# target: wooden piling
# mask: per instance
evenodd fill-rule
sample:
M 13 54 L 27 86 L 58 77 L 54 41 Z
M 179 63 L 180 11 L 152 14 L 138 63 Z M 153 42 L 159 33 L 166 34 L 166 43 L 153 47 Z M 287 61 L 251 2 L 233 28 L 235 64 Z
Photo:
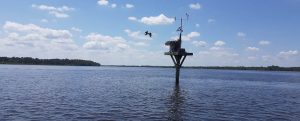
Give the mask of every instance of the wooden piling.
M 180 68 L 177 64 L 176 67 L 176 85 L 179 85 L 179 81 L 180 73 Z

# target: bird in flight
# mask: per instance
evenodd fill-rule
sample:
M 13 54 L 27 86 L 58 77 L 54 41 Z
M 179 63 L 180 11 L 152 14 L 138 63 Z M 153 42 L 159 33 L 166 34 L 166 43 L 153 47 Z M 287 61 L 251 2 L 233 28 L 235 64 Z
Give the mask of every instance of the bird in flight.
M 152 33 L 147 31 L 145 32 L 145 36 L 148 35 L 151 37 L 152 37 Z

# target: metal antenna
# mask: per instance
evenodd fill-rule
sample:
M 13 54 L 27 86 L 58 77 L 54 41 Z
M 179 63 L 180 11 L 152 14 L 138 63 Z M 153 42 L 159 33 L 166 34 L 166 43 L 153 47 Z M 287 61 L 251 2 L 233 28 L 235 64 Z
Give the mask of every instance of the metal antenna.
M 177 28 L 179 29 L 175 30 L 180 32 L 180 35 L 183 31 L 183 25 L 182 20 L 184 20 L 188 21 L 189 19 L 189 14 L 187 13 L 185 13 L 186 19 L 183 19 L 181 16 L 180 21 L 180 27 Z M 176 17 L 175 16 L 175 21 L 177 21 Z
M 187 13 L 186 13 L 187 20 L 187 22 L 189 18 L 189 14 Z

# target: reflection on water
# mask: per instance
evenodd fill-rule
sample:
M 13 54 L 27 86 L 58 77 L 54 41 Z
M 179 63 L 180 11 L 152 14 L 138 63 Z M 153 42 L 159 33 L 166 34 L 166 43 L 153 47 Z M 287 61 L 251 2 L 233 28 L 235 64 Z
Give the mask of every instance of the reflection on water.
M 168 117 L 169 120 L 183 120 L 182 116 L 184 111 L 183 107 L 185 98 L 184 99 L 184 95 L 182 91 L 181 93 L 180 86 L 176 84 L 174 87 L 174 88 L 169 100 L 169 104 Z

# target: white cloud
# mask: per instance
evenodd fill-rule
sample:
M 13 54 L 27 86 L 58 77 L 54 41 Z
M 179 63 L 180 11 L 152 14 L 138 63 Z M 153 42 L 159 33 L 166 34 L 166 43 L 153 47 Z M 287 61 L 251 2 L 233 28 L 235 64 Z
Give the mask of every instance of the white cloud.
M 71 7 L 65 6 L 65 5 L 61 7 L 57 7 L 45 5 L 40 5 L 32 4 L 32 7 L 40 10 L 51 11 L 66 12 L 70 11 L 74 11 L 75 9 Z
M 257 57 L 251 56 L 250 56 L 246 58 L 249 60 L 254 61 L 258 58 Z
M 256 47 L 247 47 L 246 50 L 249 51 L 259 51 L 260 49 Z
M 113 8 L 116 8 L 117 6 L 117 4 L 113 3 L 115 4 L 111 4 L 112 9 Z
M 213 63 L 217 65 L 230 65 L 236 63 L 238 63 L 240 59 L 239 54 L 235 52 L 232 52 L 232 50 L 228 48 L 223 47 L 224 44 L 225 46 L 225 42 L 224 42 L 220 40 L 216 42 L 215 42 L 213 47 L 210 47 L 208 51 L 199 57 L 209 61 L 206 62 L 211 63 Z M 216 61 L 218 60 L 223 60 L 221 61 Z
M 143 17 L 139 20 L 140 22 L 148 25 L 164 25 L 171 24 L 175 21 L 174 18 L 170 18 L 164 15 L 165 14 L 161 14 L 157 16 Z
M 38 34 L 42 36 L 54 38 L 68 38 L 72 37 L 72 34 L 67 30 L 58 30 L 46 28 L 43 28 L 33 24 L 21 24 L 13 22 L 8 21 L 4 24 L 3 29 L 4 29 L 8 31 L 13 31 L 20 32 L 31 33 Z
M 110 4 L 108 0 L 98 0 L 97 3 L 98 5 L 102 6 L 106 6 L 110 8 L 116 8 L 117 6 L 117 4 L 115 3 Z
M 134 38 L 132 39 L 143 40 L 151 40 L 153 39 L 148 36 L 146 36 L 142 33 L 140 32 L 142 31 L 132 31 L 128 29 L 125 29 L 124 32 L 127 33 L 128 36 Z
M 71 30 L 77 32 L 82 32 L 82 30 L 78 28 L 74 27 L 72 27 Z
M 287 51 L 283 51 L 279 52 L 279 54 L 277 55 L 284 57 L 296 55 L 298 54 L 298 51 L 296 50 L 291 50 Z
M 267 55 L 265 55 L 261 57 L 263 61 L 271 61 L 271 59 L 272 61 L 271 56 Z
M 213 23 L 217 21 L 214 19 L 208 19 L 208 23 Z
M 226 60 L 231 60 L 239 56 L 239 54 L 234 52 L 229 51 L 228 49 L 217 47 L 213 47 L 208 51 L 203 51 L 199 53 L 200 55 L 198 56 L 203 57 L 209 59 L 211 61 L 216 60 L 220 60 L 221 58 L 222 62 L 218 61 L 217 62 L 221 63 Z
M 41 22 L 46 23 L 48 23 L 48 20 L 46 19 L 41 19 Z
M 198 3 L 196 3 L 192 4 L 194 3 L 190 4 L 189 6 L 191 9 L 195 9 L 196 10 L 201 8 L 201 5 Z
M 131 16 L 127 18 L 129 19 L 127 20 L 136 21 L 137 21 L 137 18 L 132 16 Z
M 53 15 L 58 18 L 67 18 L 70 16 L 68 14 L 55 11 L 50 11 L 49 14 L 52 15 Z
M 45 28 L 32 24 L 22 24 L 14 22 L 7 21 L 3 26 L 3 29 L 6 31 L 7 35 L 3 40 L 4 45 L 12 47 L 19 49 L 24 48 L 28 49 L 28 47 L 32 49 L 40 48 L 41 49 L 50 49 L 55 50 L 59 49 L 72 50 L 79 48 L 78 47 L 74 42 L 71 37 L 72 37 L 72 34 L 67 30 L 59 30 L 55 29 Z
M 127 43 L 127 41 L 121 37 L 115 37 L 103 35 L 95 33 L 91 33 L 85 37 L 85 39 L 89 42 L 87 42 L 82 46 L 86 49 L 95 50 L 101 50 L 114 51 L 114 52 L 122 50 L 129 49 L 130 47 Z
M 208 55 L 212 52 L 206 51 L 201 51 L 200 50 L 199 55 Z
M 210 50 L 219 51 L 217 50 L 222 50 L 224 48 L 218 47 L 213 46 L 213 47 L 210 48 Z
M 97 3 L 101 6 L 106 6 L 110 3 L 106 0 L 99 0 Z
M 261 45 L 269 45 L 271 43 L 269 41 L 263 40 L 258 43 Z
M 182 35 L 182 40 L 185 41 L 190 41 L 195 38 L 200 36 L 200 33 L 195 31 L 194 31 L 192 32 L 191 32 L 186 35 Z M 176 40 L 180 37 L 178 36 L 175 36 L 171 37 L 171 39 Z
M 137 42 L 132 44 L 134 44 L 136 46 L 144 47 L 149 45 L 144 42 Z
M 232 52 L 228 50 L 224 49 L 220 50 L 215 50 L 201 51 L 197 54 L 196 52 L 195 56 L 192 57 L 195 59 L 191 60 L 188 60 L 192 63 L 196 63 L 200 65 L 211 66 L 226 66 L 235 65 L 239 64 L 240 61 L 238 60 L 241 58 L 238 53 Z
M 67 13 L 71 11 L 74 11 L 75 9 L 71 7 L 65 6 L 65 5 L 61 7 L 57 7 L 45 5 L 40 5 L 32 4 L 32 7 L 39 10 L 46 11 L 51 15 L 52 15 L 58 18 L 67 18 L 70 16 Z
M 237 35 L 239 37 L 246 37 L 246 33 L 240 32 L 238 32 Z
M 200 27 L 200 24 L 195 24 L 196 27 Z
M 133 8 L 135 6 L 131 4 L 126 4 L 125 7 L 128 8 Z
M 195 32 L 191 32 L 185 36 L 182 36 L 182 39 L 188 41 L 192 40 L 193 38 L 201 36 L 200 35 L 200 33 L 198 32 L 193 31 Z
M 94 50 L 99 50 L 97 49 L 102 50 L 108 50 L 108 48 L 106 44 L 98 41 L 90 41 L 86 43 L 83 45 L 84 48 Z
M 198 47 L 204 47 L 208 44 L 204 41 L 193 41 L 192 44 Z
M 224 41 L 220 40 L 217 41 L 213 44 L 216 46 L 222 46 L 226 44 Z

